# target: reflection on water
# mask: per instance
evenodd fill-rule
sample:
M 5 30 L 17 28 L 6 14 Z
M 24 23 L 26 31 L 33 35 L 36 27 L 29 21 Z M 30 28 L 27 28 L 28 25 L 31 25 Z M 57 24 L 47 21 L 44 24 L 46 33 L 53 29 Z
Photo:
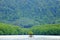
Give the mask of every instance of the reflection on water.
M 19 35 L 21 36 L 0 36 L 0 40 L 60 40 L 60 36 L 34 36 L 30 38 L 30 37 L 26 35 L 27 36 L 21 35 L 23 36 Z

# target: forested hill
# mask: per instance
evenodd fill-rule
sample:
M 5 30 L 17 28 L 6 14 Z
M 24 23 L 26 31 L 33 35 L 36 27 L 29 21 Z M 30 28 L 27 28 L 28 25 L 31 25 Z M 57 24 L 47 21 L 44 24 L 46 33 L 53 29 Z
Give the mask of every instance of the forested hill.
M 49 24 L 60 24 L 60 1 L 58 0 L 0 0 L 0 22 L 12 24 L 25 27 L 30 27 L 34 25 L 38 25 Z

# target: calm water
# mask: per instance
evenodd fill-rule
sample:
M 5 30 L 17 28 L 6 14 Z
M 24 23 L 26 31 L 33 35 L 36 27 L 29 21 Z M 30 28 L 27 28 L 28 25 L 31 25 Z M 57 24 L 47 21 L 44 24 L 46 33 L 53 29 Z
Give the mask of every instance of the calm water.
M 34 35 L 33 37 L 29 37 L 29 35 L 22 35 L 16 36 L 17 35 L 13 36 L 0 36 L 0 40 L 60 40 L 60 36 L 40 36 L 36 35 L 38 36 Z

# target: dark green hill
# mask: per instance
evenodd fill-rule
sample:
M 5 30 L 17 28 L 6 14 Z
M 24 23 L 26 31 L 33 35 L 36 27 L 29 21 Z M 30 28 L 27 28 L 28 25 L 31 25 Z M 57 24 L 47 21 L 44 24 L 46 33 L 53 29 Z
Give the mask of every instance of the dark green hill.
M 12 24 L 19 26 L 26 27 L 31 27 L 35 25 L 40 25 L 44 24 L 42 25 L 47 24 L 60 24 L 60 1 L 58 0 L 0 0 L 0 22 L 3 22 L 9 24 L 7 23 Z

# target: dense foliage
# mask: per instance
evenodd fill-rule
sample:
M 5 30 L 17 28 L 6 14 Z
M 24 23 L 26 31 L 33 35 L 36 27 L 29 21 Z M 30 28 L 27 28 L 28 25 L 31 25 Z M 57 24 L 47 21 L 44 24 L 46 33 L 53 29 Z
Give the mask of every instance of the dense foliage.
M 48 25 L 36 26 L 32 27 L 32 32 L 37 35 L 39 34 L 44 35 L 60 35 L 60 24 L 48 24 Z
M 0 23 L 0 34 L 3 35 L 1 34 L 8 35 L 13 35 L 22 34 L 21 31 L 20 27 L 7 24 Z M 19 34 L 19 32 L 20 32 L 20 33 Z
M 24 28 L 17 26 L 7 24 L 1 23 L 0 24 L 0 35 L 60 35 L 60 24 L 52 24 L 42 25 L 34 26 L 30 28 Z
M 58 0 L 0 0 L 0 22 L 8 23 L 20 26 L 26 27 L 30 27 L 34 25 L 39 25 L 44 24 L 42 25 L 47 24 L 55 24 L 60 23 L 60 1 Z

